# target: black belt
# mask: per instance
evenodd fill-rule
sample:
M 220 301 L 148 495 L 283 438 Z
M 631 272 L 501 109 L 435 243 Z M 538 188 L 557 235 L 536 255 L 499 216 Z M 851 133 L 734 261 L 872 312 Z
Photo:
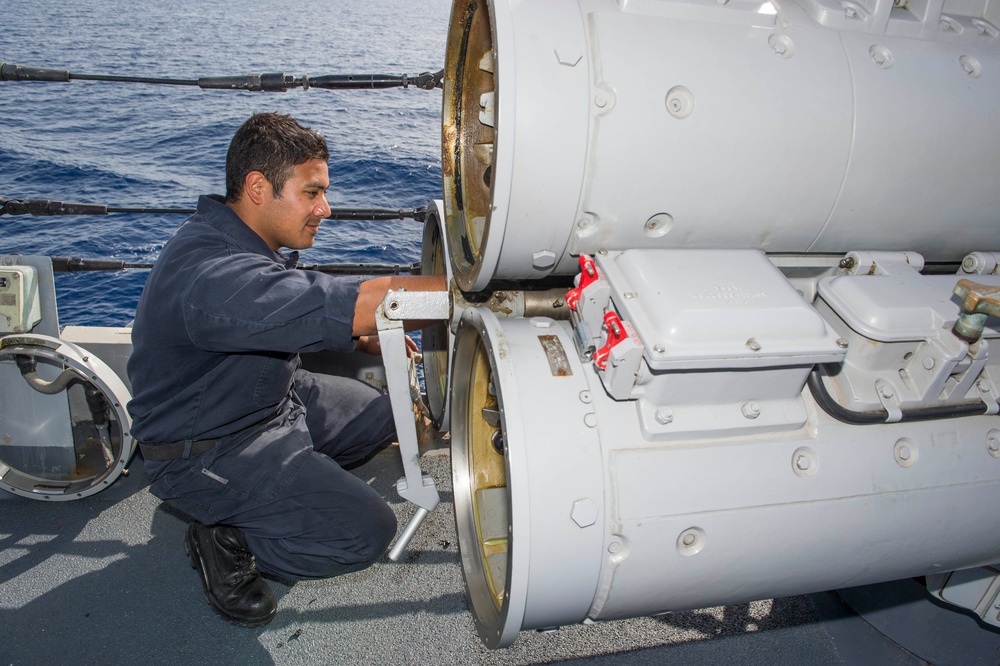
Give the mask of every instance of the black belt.
M 151 461 L 161 461 L 181 459 L 196 456 L 211 450 L 217 445 L 219 439 L 207 439 L 164 443 L 147 443 L 137 442 L 144 459 Z M 271 413 L 263 419 L 245 428 L 252 428 L 267 423 L 281 412 L 284 403 L 278 405 L 277 410 Z

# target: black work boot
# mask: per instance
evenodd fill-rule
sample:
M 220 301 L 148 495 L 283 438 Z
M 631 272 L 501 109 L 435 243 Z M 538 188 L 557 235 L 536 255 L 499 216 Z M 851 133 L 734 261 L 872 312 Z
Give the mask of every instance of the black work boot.
M 261 577 L 241 531 L 234 527 L 225 526 L 207 527 L 197 522 L 191 522 L 188 527 L 185 538 L 185 549 L 191 564 L 201 575 L 206 597 L 214 610 L 225 619 L 240 626 L 251 627 L 261 626 L 271 621 L 277 611 L 277 601 L 268 585 Z

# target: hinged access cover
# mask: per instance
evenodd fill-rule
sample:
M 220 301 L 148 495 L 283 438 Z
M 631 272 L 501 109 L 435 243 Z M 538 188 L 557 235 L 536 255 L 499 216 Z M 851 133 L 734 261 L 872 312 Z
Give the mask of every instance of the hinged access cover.
M 692 368 L 742 368 L 816 364 L 842 360 L 845 352 L 836 345 L 837 335 L 759 250 L 700 250 L 636 249 L 598 255 L 597 262 L 612 288 L 612 300 L 622 318 L 631 322 L 644 345 L 646 361 L 653 370 Z
M 851 329 L 869 339 L 884 342 L 918 341 L 936 338 L 941 331 L 950 328 L 960 314 L 958 299 L 953 296 L 953 289 L 962 276 L 954 275 L 923 276 L 915 273 L 908 275 L 874 276 L 842 276 L 823 278 L 819 283 L 818 294 L 844 321 Z M 1000 338 L 995 319 L 988 319 L 984 334 L 986 338 Z M 1000 286 L 1000 276 L 982 275 L 974 279 L 985 284 Z

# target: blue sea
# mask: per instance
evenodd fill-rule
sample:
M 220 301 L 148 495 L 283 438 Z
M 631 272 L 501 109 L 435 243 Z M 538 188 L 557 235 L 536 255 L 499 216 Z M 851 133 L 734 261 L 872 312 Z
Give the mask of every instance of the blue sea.
M 0 199 L 49 199 L 124 207 L 194 207 L 200 193 L 224 193 L 224 154 L 234 130 L 254 111 L 288 113 L 325 135 L 330 145 L 331 206 L 413 208 L 441 196 L 440 141 L 441 91 L 416 88 L 360 91 L 296 90 L 283 93 L 204 90 L 195 87 L 75 81 L 67 83 L 0 82 Z M 295 76 L 358 73 L 414 74 L 443 68 L 450 0 L 217 0 L 173 0 L 5 0 L 0 41 L 0 62 L 94 74 L 191 79 L 202 77 L 284 72 Z M 41 217 L 0 215 L 0 252 L 153 262 L 184 215 L 113 214 L 106 216 Z M 384 222 L 325 222 L 312 249 L 301 256 L 306 263 L 363 262 L 404 264 L 420 260 L 421 225 L 411 220 Z M 131 322 L 148 270 L 56 274 L 60 324 L 117 326 Z

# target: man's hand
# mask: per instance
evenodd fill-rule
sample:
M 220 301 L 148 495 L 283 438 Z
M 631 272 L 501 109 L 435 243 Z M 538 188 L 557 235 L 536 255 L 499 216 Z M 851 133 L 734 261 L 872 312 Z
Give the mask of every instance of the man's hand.
M 378 335 L 359 336 L 356 346 L 356 351 L 360 351 L 375 356 L 381 356 L 382 353 L 380 341 Z M 407 356 L 408 358 L 413 356 L 418 350 L 416 343 L 408 336 L 405 337 Z

